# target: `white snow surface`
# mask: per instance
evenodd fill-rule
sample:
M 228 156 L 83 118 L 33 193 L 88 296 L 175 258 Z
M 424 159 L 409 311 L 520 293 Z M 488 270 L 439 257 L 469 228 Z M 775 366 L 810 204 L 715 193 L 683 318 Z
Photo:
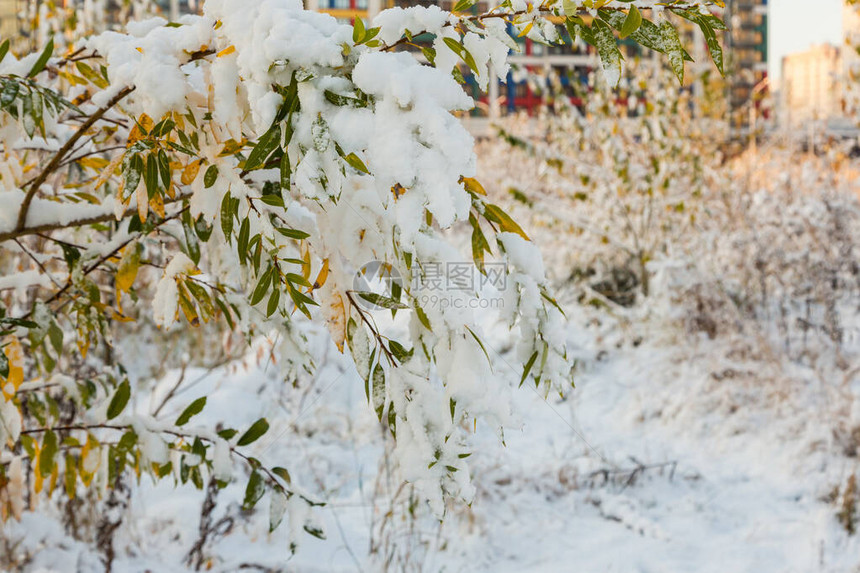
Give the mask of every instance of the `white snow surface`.
M 444 526 L 425 515 L 411 534 L 403 523 L 392 523 L 399 546 L 428 571 L 605 571 L 724 572 L 855 571 L 860 559 L 860 544 L 837 523 L 835 506 L 822 499 L 856 469 L 856 461 L 839 455 L 832 444 L 821 387 L 798 377 L 789 396 L 776 388 L 756 386 L 742 376 L 746 364 L 726 362 L 723 342 L 704 338 L 679 341 L 650 335 L 639 347 L 624 343 L 612 320 L 585 330 L 586 313 L 570 304 L 568 340 L 580 365 L 576 390 L 564 400 L 552 395 L 546 400 L 526 384 L 514 394 L 524 423 L 521 431 L 505 434 L 506 448 L 489 428 L 478 428 L 470 461 L 476 493 L 471 508 L 449 504 Z M 246 520 L 238 519 L 231 533 L 206 546 L 213 571 L 234 571 L 247 562 L 286 571 L 379 571 L 378 557 L 367 553 L 387 501 L 373 494 L 383 448 L 361 381 L 350 362 L 326 341 L 326 333 L 314 329 L 310 340 L 321 354 L 319 371 L 294 387 L 281 381 L 276 363 L 251 357 L 241 366 L 220 368 L 189 385 L 164 413 L 169 420 L 196 397 L 208 396 L 207 408 L 191 424 L 200 428 L 217 419 L 229 419 L 240 429 L 266 414 L 273 428 L 247 451 L 267 464 L 288 466 L 295 482 L 313 488 L 309 495 L 329 503 L 319 514 L 328 537 L 324 542 L 304 534 L 295 557 L 287 550 L 288 526 L 267 534 L 268 496 Z M 196 538 L 203 492 L 145 479 L 136 487 L 118 534 L 116 571 L 187 571 L 183 559 Z M 21 550 L 41 548 L 29 571 L 100 571 L 99 557 L 92 548 L 66 538 L 44 507 L 39 514 L 26 513 L 21 523 L 7 522 L 5 536 L 22 539 Z M 245 480 L 241 476 L 219 494 L 215 520 L 241 501 Z M 511 342 L 503 329 L 492 330 L 485 343 L 506 358 Z M 175 376 L 167 376 L 152 393 L 156 403 L 175 382 Z M 514 369 L 495 372 L 500 377 L 519 377 Z M 630 472 L 641 463 L 648 468 L 630 478 Z M 185 375 L 192 381 L 202 372 L 188 371 Z

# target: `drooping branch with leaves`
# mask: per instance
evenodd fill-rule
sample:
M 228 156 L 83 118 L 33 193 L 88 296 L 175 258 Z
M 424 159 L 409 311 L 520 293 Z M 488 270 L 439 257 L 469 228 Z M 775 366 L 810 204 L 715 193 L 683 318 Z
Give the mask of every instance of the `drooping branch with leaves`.
M 241 334 L 249 341 L 270 330 L 301 345 L 301 325 L 324 322 L 338 351 L 350 353 L 365 385 L 368 402 L 395 440 L 395 457 L 404 476 L 440 517 L 447 497 L 470 499 L 468 430 L 479 419 L 499 429 L 511 425 L 516 382 L 562 393 L 571 387 L 571 368 L 564 346 L 563 315 L 548 290 L 539 252 L 524 230 L 487 196 L 476 178 L 472 138 L 454 115 L 475 105 L 458 83 L 467 67 L 483 87 L 508 73 L 507 55 L 517 47 L 508 31 L 550 44 L 579 40 L 595 46 L 610 84 L 622 75 L 616 33 L 664 54 L 680 80 L 687 59 L 673 21 L 687 20 L 701 27 L 718 69 L 723 58 L 714 32 L 723 28 L 704 3 L 507 1 L 478 17 L 424 7 L 384 10 L 369 28 L 358 20 L 353 28 L 287 0 L 207 0 L 202 15 L 130 23 L 126 33 L 109 32 L 87 39 L 58 59 L 50 42 L 42 52 L 16 59 L 4 44 L 0 73 L 0 178 L 1 352 L 0 357 L 0 510 L 19 518 L 26 497 L 64 485 L 68 497 L 83 487 L 113 488 L 128 476 L 150 475 L 204 488 L 207 480 L 225 484 L 236 477 L 231 460 L 247 465 L 246 509 L 269 493 L 273 528 L 285 517 L 303 521 L 316 501 L 291 480 L 288 467 L 265 467 L 246 449 L 269 429 L 265 417 L 247 428 L 195 426 L 194 417 L 206 407 L 205 397 L 189 404 L 175 420 L 134 407 L 134 384 L 113 344 L 133 323 L 147 321 L 163 331 L 188 328 Z M 517 346 L 504 358 L 486 345 L 473 305 L 427 305 L 430 286 L 419 280 L 430 266 L 462 261 L 447 229 L 468 224 L 472 248 L 467 260 L 485 274 L 489 260 L 505 263 L 505 286 L 499 317 L 516 332 Z M 374 260 L 392 287 L 383 294 L 355 288 L 355 273 Z M 420 34 L 433 37 L 422 49 L 426 64 L 403 50 Z M 449 295 L 467 303 L 480 295 L 472 288 Z M 298 354 L 281 358 L 311 370 L 314 364 Z M 297 527 L 320 536 L 312 520 Z M 34 490 L 25 492 L 25 475 L 33 476 Z

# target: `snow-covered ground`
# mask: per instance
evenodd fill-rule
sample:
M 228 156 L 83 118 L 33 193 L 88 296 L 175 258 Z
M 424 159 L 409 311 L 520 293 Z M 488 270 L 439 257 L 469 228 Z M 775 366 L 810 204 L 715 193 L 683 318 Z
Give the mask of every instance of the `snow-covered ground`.
M 273 427 L 249 452 L 267 464 L 288 466 L 295 482 L 329 504 L 319 512 L 328 538 L 323 542 L 306 534 L 296 556 L 289 556 L 286 527 L 267 534 L 267 502 L 259 503 L 256 515 L 238 511 L 245 483 L 241 478 L 219 493 L 212 523 L 225 518 L 203 548 L 203 569 L 232 572 L 243 568 L 309 572 L 380 570 L 387 554 L 393 571 L 740 571 L 858 571 L 860 544 L 837 521 L 838 506 L 825 498 L 856 470 L 857 462 L 834 443 L 830 395 L 821 384 L 804 380 L 804 372 L 750 371 L 721 340 L 651 336 L 634 346 L 609 319 L 587 329 L 588 316 L 571 306 L 569 340 L 578 360 L 577 389 L 564 397 L 540 395 L 526 385 L 517 392 L 523 423 L 522 431 L 507 431 L 503 443 L 489 428 L 477 428 L 471 466 L 478 493 L 471 507 L 452 504 L 442 526 L 419 509 L 416 520 L 402 519 L 407 500 L 396 480 L 386 483 L 383 434 L 365 401 L 363 385 L 345 358 L 329 347 L 314 378 L 285 385 L 268 355 L 254 355 L 242 368 L 219 369 L 189 385 L 176 407 L 208 394 L 208 406 L 196 424 L 227 415 L 240 427 L 266 413 Z M 185 571 L 184 560 L 197 539 L 204 492 L 163 483 L 155 487 L 145 477 L 123 511 L 114 571 Z M 60 527 L 48 517 L 27 514 L 21 523 L 8 522 L 7 537 L 24 536 L 20 549 L 51 548 L 36 552 L 29 571 L 100 571 L 97 552 L 62 535 Z M 501 334 L 489 342 L 504 365 L 505 339 Z M 172 386 L 174 380 L 165 379 L 160 392 Z M 497 372 L 516 379 L 517 372 Z

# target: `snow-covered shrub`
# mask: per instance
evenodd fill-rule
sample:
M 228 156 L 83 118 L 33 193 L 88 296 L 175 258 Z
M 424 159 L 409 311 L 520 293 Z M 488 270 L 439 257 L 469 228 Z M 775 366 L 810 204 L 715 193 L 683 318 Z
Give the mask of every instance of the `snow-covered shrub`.
M 856 193 L 857 165 L 840 154 L 802 155 L 774 144 L 725 162 L 720 151 L 721 126 L 699 112 L 699 102 L 656 90 L 642 94 L 639 112 L 630 118 L 629 105 L 589 107 L 583 119 L 574 112 L 535 119 L 520 118 L 500 125 L 508 140 L 482 142 L 483 180 L 498 193 L 499 201 L 519 219 L 528 221 L 538 241 L 555 246 L 547 250 L 555 284 L 572 290 L 576 298 L 610 312 L 596 312 L 597 321 L 610 316 L 624 324 L 627 340 L 637 343 L 645 336 L 681 341 L 710 339 L 732 368 L 750 368 L 757 380 L 771 382 L 790 393 L 792 383 L 813 379 L 841 381 L 833 398 L 842 406 L 829 421 L 844 451 L 856 451 L 858 387 L 857 373 L 860 282 L 857 253 L 860 248 L 860 202 Z M 667 108 L 651 116 L 647 102 L 664 102 Z M 722 370 L 714 370 L 715 379 L 724 377 Z
M 625 80 L 627 97 L 623 100 L 594 83 L 584 109 L 562 108 L 535 120 L 524 116 L 498 125 L 503 138 L 480 144 L 482 177 L 507 196 L 503 203 L 520 218 L 530 218 L 541 234 L 541 241 L 553 246 L 545 251 L 558 283 L 568 280 L 588 288 L 586 302 L 631 305 L 639 294 L 647 295 L 650 289 L 649 261 L 670 252 L 676 243 L 695 233 L 704 195 L 717 174 L 721 159 L 718 143 L 723 126 L 717 121 L 694 118 L 699 108 L 688 93 L 681 93 L 662 70 L 644 66 L 632 80 Z M 511 164 L 510 154 L 519 159 Z

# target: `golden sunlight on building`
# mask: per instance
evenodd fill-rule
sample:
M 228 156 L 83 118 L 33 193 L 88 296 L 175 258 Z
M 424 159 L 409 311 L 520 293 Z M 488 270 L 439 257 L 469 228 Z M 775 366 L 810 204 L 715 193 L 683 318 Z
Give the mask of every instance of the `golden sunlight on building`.
M 843 72 L 841 50 L 837 47 L 827 44 L 814 46 L 807 51 L 795 53 L 784 57 L 782 62 L 783 96 L 787 123 L 791 126 L 796 126 L 817 120 L 826 120 L 841 115 L 841 101 L 842 97 L 841 78 Z

